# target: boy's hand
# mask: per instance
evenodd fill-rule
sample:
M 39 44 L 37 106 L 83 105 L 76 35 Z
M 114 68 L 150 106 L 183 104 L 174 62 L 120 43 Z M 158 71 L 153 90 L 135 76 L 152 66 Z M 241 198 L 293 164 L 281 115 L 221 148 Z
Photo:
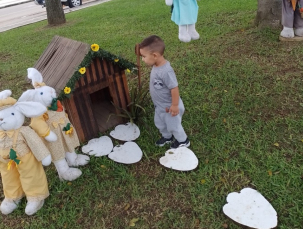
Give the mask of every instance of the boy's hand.
M 171 105 L 171 106 L 168 110 L 166 107 L 166 112 L 170 113 L 172 116 L 175 116 L 179 114 L 179 107 L 176 105 Z

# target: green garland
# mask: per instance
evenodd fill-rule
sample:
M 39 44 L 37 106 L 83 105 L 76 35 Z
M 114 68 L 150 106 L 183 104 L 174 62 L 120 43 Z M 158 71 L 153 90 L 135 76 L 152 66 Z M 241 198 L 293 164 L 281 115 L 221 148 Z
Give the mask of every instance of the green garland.
M 129 72 L 137 72 L 137 66 L 133 63 L 132 63 L 125 59 L 119 56 L 114 55 L 104 50 L 100 49 L 98 45 L 94 44 L 93 43 L 90 50 L 81 63 L 78 67 L 77 69 L 67 83 L 65 87 L 61 91 L 57 99 L 61 101 L 67 98 L 70 98 L 71 94 L 74 92 L 76 83 L 80 78 L 85 76 L 86 67 L 87 69 L 91 64 L 92 60 L 96 58 L 104 59 L 114 64 L 119 66 L 120 69 L 126 70 Z M 82 75 L 79 70 L 85 67 L 84 73 Z M 92 50 L 97 49 L 97 52 Z

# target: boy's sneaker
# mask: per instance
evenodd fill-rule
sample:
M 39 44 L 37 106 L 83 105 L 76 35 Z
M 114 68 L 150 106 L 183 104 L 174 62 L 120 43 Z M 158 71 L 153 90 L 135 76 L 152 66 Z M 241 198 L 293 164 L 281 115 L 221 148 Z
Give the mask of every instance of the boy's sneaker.
M 171 144 L 171 148 L 174 149 L 180 147 L 188 147 L 190 146 L 190 142 L 188 138 L 183 142 L 178 142 L 175 138 L 175 141 Z
M 163 146 L 166 144 L 168 144 L 172 142 L 173 140 L 173 136 L 169 139 L 162 137 L 157 141 L 156 142 L 155 144 L 158 146 L 162 147 Z

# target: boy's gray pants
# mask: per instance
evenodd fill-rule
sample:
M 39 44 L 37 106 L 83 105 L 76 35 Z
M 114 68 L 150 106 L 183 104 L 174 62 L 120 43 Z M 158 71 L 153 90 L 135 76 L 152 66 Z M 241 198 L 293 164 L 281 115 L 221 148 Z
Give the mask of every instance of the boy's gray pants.
M 156 126 L 159 130 L 163 137 L 168 139 L 174 136 L 175 139 L 179 142 L 184 142 L 187 138 L 187 136 L 183 128 L 181 123 L 183 114 L 185 110 L 184 105 L 181 99 L 179 101 L 179 114 L 175 116 L 171 116 L 171 114 L 170 113 L 166 113 L 166 111 L 161 109 L 161 110 L 156 108 L 154 118 L 154 122 Z
M 294 12 L 292 5 L 290 1 L 286 0 L 282 0 L 282 25 L 289 28 L 303 28 L 303 19 L 300 14 L 299 9 L 296 9 Z M 303 6 L 303 0 L 298 0 L 298 1 L 302 8 Z

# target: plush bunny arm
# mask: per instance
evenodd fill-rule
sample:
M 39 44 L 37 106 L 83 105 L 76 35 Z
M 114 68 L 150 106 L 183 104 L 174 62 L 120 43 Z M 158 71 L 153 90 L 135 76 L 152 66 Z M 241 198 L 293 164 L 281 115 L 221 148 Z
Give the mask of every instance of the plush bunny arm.
M 42 116 L 32 118 L 31 120 L 30 127 L 41 137 L 45 138 L 50 135 L 51 132 L 50 129 L 49 125 L 46 123 L 45 119 L 42 114 Z M 50 137 L 50 139 L 54 138 L 55 137 Z
M 23 136 L 26 142 L 31 151 L 38 161 L 41 161 L 51 154 L 50 153 L 48 149 L 45 145 L 41 138 L 37 135 L 35 131 L 30 128 L 30 127 L 27 126 L 20 129 L 20 132 Z
M 45 140 L 49 142 L 53 142 L 57 141 L 57 135 L 52 131 L 50 131 L 49 135 L 45 137 Z
M 166 5 L 171 6 L 173 4 L 173 0 L 165 0 Z
M 1 91 L 0 93 L 0 97 L 1 101 L 3 99 L 5 99 L 11 96 L 12 93 L 11 90 L 3 90 L 5 91 Z
M 49 155 L 41 161 L 43 166 L 49 166 L 50 165 L 52 160 L 51 155 Z

